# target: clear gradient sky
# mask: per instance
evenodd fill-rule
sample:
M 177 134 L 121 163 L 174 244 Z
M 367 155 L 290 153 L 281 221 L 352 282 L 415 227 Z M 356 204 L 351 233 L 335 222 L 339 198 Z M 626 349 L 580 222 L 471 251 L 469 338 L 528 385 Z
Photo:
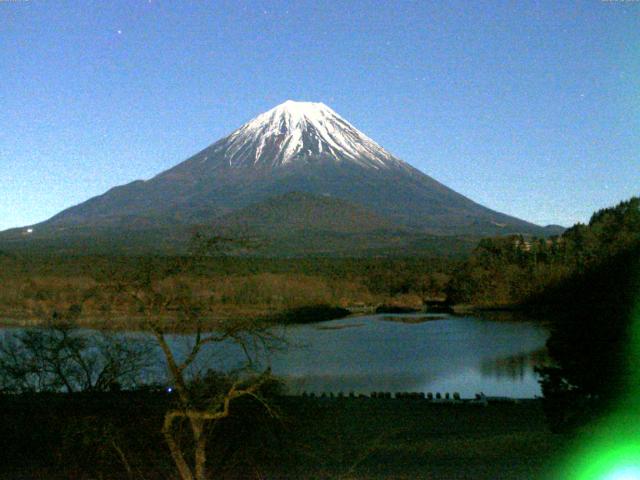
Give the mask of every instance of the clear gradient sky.
M 208 1 L 126 0 L 118 1 L 0 0 L 0 230 L 35 223 L 119 184 L 152 177 L 226 135 L 252 117 L 288 99 L 324 102 L 398 157 L 483 205 L 540 224 L 558 223 L 566 226 L 588 219 L 592 211 L 640 193 L 640 1 L 415 1 Z

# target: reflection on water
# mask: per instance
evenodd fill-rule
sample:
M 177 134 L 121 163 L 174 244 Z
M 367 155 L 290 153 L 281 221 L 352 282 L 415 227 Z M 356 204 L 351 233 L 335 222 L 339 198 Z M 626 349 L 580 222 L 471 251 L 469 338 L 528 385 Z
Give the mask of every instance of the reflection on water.
M 544 345 L 549 333 L 540 324 L 528 322 L 487 321 L 476 318 L 435 315 L 393 315 L 385 314 L 343 319 L 330 322 L 288 327 L 284 334 L 289 344 L 287 350 L 275 352 L 262 360 L 263 367 L 270 365 L 274 374 L 284 378 L 292 393 L 311 392 L 370 393 L 374 391 L 458 392 L 465 398 L 480 392 L 490 395 L 524 398 L 540 395 L 540 388 L 533 367 L 544 360 Z M 204 347 L 198 362 L 192 367 L 195 372 L 209 369 L 232 369 L 243 364 L 243 352 L 237 345 L 227 344 Z M 169 338 L 178 358 L 187 354 L 194 339 L 189 336 L 174 336 Z M 159 368 L 154 374 L 159 382 L 167 379 Z M 144 340 L 145 335 L 138 332 L 128 334 Z M 158 366 L 164 365 L 162 354 L 158 352 Z
M 373 391 L 459 392 L 467 398 L 481 391 L 488 395 L 502 395 L 522 398 L 540 395 L 540 389 L 533 368 L 534 363 L 525 359 L 544 348 L 548 332 L 538 324 L 523 322 L 488 321 L 470 317 L 432 317 L 425 321 L 425 315 L 397 316 L 398 321 L 388 322 L 390 316 L 386 314 L 329 322 L 335 329 L 319 331 L 315 325 L 296 326 L 288 332 L 288 336 L 298 347 L 273 357 L 271 363 L 274 373 L 285 376 L 294 392 L 341 392 L 369 393 Z M 505 375 L 501 360 L 520 357 L 525 357 L 516 368 L 516 375 Z M 343 328 L 359 323 L 359 328 Z
M 535 351 L 518 354 L 505 357 L 487 360 L 483 361 L 480 367 L 482 375 L 486 377 L 504 378 L 516 381 L 522 381 L 526 376 L 530 372 L 537 367 L 549 364 L 549 357 L 546 349 L 541 349 Z

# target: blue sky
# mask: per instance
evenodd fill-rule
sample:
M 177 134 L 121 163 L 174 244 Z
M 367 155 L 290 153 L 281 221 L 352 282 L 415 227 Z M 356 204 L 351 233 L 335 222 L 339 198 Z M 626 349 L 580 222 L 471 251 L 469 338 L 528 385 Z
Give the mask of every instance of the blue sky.
M 489 207 L 540 224 L 586 222 L 593 211 L 640 193 L 640 1 L 501 1 L 491 2 L 367 1 L 223 2 L 147 0 L 77 1 L 1 0 L 0 6 L 0 229 L 32 224 L 120 184 L 152 177 L 224 136 L 254 116 L 288 99 L 324 102 L 391 152 L 452 188 Z

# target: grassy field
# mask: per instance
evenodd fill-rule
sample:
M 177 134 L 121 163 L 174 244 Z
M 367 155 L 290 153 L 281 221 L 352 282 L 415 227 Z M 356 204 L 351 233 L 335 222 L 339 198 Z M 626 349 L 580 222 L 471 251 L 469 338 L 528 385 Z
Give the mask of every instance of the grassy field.
M 486 406 L 432 404 L 417 400 L 375 399 L 314 399 L 298 397 L 279 397 L 273 402 L 279 413 L 278 419 L 264 417 L 256 406 L 238 404 L 231 418 L 219 423 L 210 432 L 209 462 L 211 478 L 312 479 L 544 479 L 555 456 L 562 451 L 565 438 L 548 432 L 539 401 L 529 401 L 517 404 L 490 404 Z M 163 411 L 171 400 L 162 395 L 143 393 L 133 394 L 116 394 L 13 398 L 0 398 L 0 425 L 5 446 L 0 464 L 2 478 L 103 479 L 128 478 L 115 446 L 123 452 L 134 475 L 129 478 L 162 479 L 177 478 L 159 432 Z
M 316 462 L 299 466 L 293 478 L 402 478 L 511 479 L 542 478 L 549 461 L 558 450 L 562 442 L 560 438 L 548 432 L 540 406 L 536 401 L 517 404 L 491 404 L 485 407 L 466 405 L 438 405 L 415 400 L 348 399 L 298 405 L 295 418 L 299 419 L 300 438 L 307 438 L 315 453 Z

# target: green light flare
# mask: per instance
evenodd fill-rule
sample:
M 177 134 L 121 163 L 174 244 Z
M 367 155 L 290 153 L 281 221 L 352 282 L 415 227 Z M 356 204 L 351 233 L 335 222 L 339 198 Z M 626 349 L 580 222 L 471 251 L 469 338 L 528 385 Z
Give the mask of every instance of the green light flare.
M 558 477 L 575 480 L 640 480 L 640 444 L 637 440 L 638 437 L 632 438 L 627 437 L 622 431 L 617 434 L 613 434 L 608 441 L 604 440 L 594 442 L 587 448 L 583 448 L 565 470 L 563 475 Z
M 604 480 L 636 480 L 640 479 L 640 468 L 634 467 L 624 467 L 615 470 L 605 477 L 604 476 Z
M 560 479 L 585 480 L 640 480 L 640 297 L 633 311 L 627 355 L 627 377 L 628 381 L 624 396 L 617 403 L 611 414 L 601 422 L 590 429 L 591 435 L 584 434 L 580 440 L 581 445 L 562 468 L 562 474 L 553 477 Z

